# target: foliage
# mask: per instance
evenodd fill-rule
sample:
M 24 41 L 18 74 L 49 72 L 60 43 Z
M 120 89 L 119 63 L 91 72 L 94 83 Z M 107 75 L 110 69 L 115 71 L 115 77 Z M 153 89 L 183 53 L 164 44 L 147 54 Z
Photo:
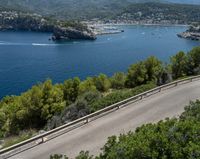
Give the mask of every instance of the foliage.
M 147 60 L 134 64 L 133 65 L 129 67 L 127 76 L 126 85 L 129 87 L 134 87 L 143 84 L 148 83 L 146 82 L 151 81 L 155 83 L 158 83 L 159 77 L 161 76 L 163 69 L 162 62 L 157 59 L 156 57 L 152 56 L 147 59 Z
M 127 78 L 126 83 L 127 86 L 130 87 L 136 87 L 134 86 L 145 84 L 147 77 L 147 70 L 145 66 L 145 63 L 144 62 L 141 62 L 131 65 L 129 69 L 128 70 Z
M 180 119 L 185 120 L 189 120 L 194 119 L 200 121 L 200 100 L 195 101 L 197 102 L 191 102 L 187 107 L 186 105 L 185 110 L 180 117 Z
M 188 70 L 186 70 L 187 64 L 187 57 L 185 53 L 181 51 L 180 53 L 179 51 L 179 53 L 172 57 L 171 58 L 171 64 L 173 75 L 174 78 L 176 79 L 182 77 L 186 75 L 186 71 Z
M 75 79 L 70 79 L 65 81 L 63 85 L 64 100 L 67 101 L 68 104 L 70 104 L 76 101 L 76 100 L 78 96 L 79 91 L 80 79 L 78 78 L 73 78 Z
M 145 66 L 147 70 L 147 76 L 148 74 L 147 81 L 155 81 L 155 83 L 157 83 L 159 75 L 162 73 L 162 68 L 163 70 L 162 66 L 162 62 L 157 59 L 156 57 L 152 56 L 148 58 L 145 62 Z
M 56 154 L 55 155 L 51 155 L 50 158 L 51 159 L 70 159 L 64 155 L 60 155 Z
M 108 78 L 105 74 L 101 74 L 96 78 L 94 78 L 94 82 L 96 87 L 98 91 L 104 92 L 108 91 L 111 85 L 111 84 Z
M 115 89 L 121 89 L 125 87 L 125 84 L 126 76 L 123 72 L 120 72 L 116 73 L 112 76 L 110 80 L 111 82 L 111 87 Z
M 97 89 L 95 85 L 94 80 L 90 77 L 88 77 L 85 81 L 81 82 L 79 89 L 79 94 L 83 94 L 90 91 L 96 91 Z
M 193 75 L 200 74 L 200 47 L 196 47 L 192 49 L 188 54 L 188 75 Z
M 3 146 L 2 144 L 3 148 L 5 148 L 13 145 L 26 140 L 30 138 L 34 135 L 36 134 L 35 130 L 29 130 L 28 132 L 24 132 L 18 136 L 12 136 L 6 139 L 3 144 Z
M 51 80 L 46 80 L 43 84 L 39 84 L 35 86 L 34 85 L 31 89 L 24 93 L 20 96 L 16 96 L 6 97 L 0 102 L 0 114 L 1 126 L 0 131 L 3 136 L 5 135 L 14 134 L 18 134 L 20 130 L 22 130 L 32 128 L 39 128 L 43 127 L 46 123 L 54 114 L 59 113 L 64 109 L 65 105 L 65 103 L 63 99 L 63 92 L 59 85 L 54 85 L 53 87 Z
M 136 88 L 125 90 L 119 90 L 109 94 L 108 95 L 97 100 L 93 103 L 91 104 L 90 108 L 92 112 L 94 112 L 100 109 L 105 108 L 105 107 L 113 104 L 126 99 L 133 96 L 156 87 L 156 85 L 152 83 L 148 84 L 147 84 L 135 87 Z
M 172 57 L 171 58 L 171 64 L 172 72 L 174 79 L 176 79 L 188 75 L 186 76 L 192 75 L 196 75 L 200 74 L 200 47 L 195 47 L 187 54 L 183 53 L 185 52 L 180 52 L 175 55 Z

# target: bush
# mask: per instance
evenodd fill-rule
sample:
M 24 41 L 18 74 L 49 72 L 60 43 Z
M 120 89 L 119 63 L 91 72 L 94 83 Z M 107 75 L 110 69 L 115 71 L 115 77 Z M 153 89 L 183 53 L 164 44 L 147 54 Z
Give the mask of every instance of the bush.
M 98 77 L 94 78 L 94 82 L 96 87 L 98 91 L 103 92 L 104 92 L 108 91 L 111 85 L 111 84 L 108 78 L 105 74 L 100 74 Z
M 110 79 L 111 83 L 111 87 L 115 89 L 123 89 L 125 87 L 126 75 L 124 73 L 120 72 L 119 73 L 115 73 Z
M 92 112 L 94 112 L 101 109 L 118 102 L 133 96 L 143 92 L 151 89 L 156 87 L 156 85 L 152 83 L 148 84 L 140 86 L 134 88 L 129 90 L 130 89 L 126 90 L 122 90 L 114 92 L 102 98 L 101 98 L 93 103 L 91 104 L 90 108 Z
M 126 81 L 126 86 L 131 88 L 135 87 L 139 85 L 145 84 L 148 77 L 147 74 L 147 70 L 145 66 L 145 63 L 144 62 L 140 62 L 135 64 L 134 64 L 129 67 Z

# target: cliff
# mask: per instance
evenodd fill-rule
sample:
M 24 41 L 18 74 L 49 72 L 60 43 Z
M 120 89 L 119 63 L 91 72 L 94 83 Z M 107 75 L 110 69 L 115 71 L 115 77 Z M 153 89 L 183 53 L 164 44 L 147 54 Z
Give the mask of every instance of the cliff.
M 188 30 L 187 30 L 184 32 L 177 34 L 178 37 L 183 38 L 189 39 L 192 40 L 198 40 L 196 41 L 200 40 L 200 25 L 196 24 L 195 25 L 191 25 Z
M 88 28 L 88 30 L 80 31 L 82 30 L 77 30 L 76 28 L 68 27 L 58 27 L 54 28 L 52 39 L 55 40 L 65 40 L 76 39 L 91 40 L 95 40 L 96 38 L 95 34 L 91 32 Z
M 52 38 L 54 40 L 62 40 L 62 39 L 66 40 L 75 39 L 94 40 L 97 38 L 96 37 L 90 29 L 82 24 L 77 22 L 68 22 L 55 20 L 53 19 L 45 18 L 37 14 L 21 13 L 13 11 L 1 11 L 0 14 L 0 31 L 9 31 L 7 30 L 16 31 L 22 30 L 25 31 L 48 32 L 52 32 L 53 33 Z

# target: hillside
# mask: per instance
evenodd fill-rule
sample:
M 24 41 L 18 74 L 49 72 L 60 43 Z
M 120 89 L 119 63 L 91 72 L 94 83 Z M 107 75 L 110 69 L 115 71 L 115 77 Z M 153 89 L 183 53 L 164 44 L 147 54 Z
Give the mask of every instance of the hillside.
M 47 16 L 55 16 L 56 18 L 67 19 L 71 19 L 73 16 L 73 19 L 78 19 L 82 20 L 85 19 L 100 18 L 104 18 L 106 17 L 107 19 L 115 17 L 116 15 L 121 13 L 126 8 L 137 3 L 143 3 L 150 2 L 163 3 L 163 6 L 164 5 L 169 2 L 175 2 L 179 3 L 180 1 L 180 0 L 175 0 L 177 1 L 171 0 L 108 0 L 110 1 L 104 0 L 1 0 L 0 2 L 0 6 L 6 7 L 8 8 L 24 10 L 38 13 Z M 184 0 L 185 1 L 181 1 L 183 3 L 196 4 L 200 3 L 196 0 L 192 0 L 188 1 Z
M 166 0 L 169 2 L 175 3 L 188 4 L 196 4 L 200 5 L 200 1 L 198 0 Z
M 9 30 L 16 31 L 20 30 L 27 31 L 45 32 L 49 32 L 53 33 L 52 39 L 55 40 L 61 40 L 66 39 L 64 40 L 75 39 L 80 39 L 95 40 L 96 38 L 95 36 L 90 29 L 86 26 L 77 22 L 55 20 L 50 18 L 46 18 L 40 15 L 22 12 L 6 10 L 2 9 L 2 11 L 0 8 L 0 31 L 5 31 Z
M 195 22 L 199 22 L 200 20 L 200 6 L 198 5 L 177 4 L 167 3 L 166 4 L 160 3 L 143 3 L 145 4 L 137 3 L 139 4 L 134 4 L 130 5 L 123 10 L 115 19 L 117 20 L 115 21 L 124 21 L 129 23 L 133 23 L 152 24 L 189 24 Z

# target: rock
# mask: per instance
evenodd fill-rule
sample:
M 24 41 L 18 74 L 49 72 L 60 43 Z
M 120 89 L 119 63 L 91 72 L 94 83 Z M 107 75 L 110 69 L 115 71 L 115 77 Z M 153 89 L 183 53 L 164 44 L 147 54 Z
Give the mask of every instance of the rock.
M 191 32 L 187 31 L 182 33 L 177 34 L 178 37 L 187 39 L 199 41 L 200 39 L 200 33 L 195 32 Z
M 7 12 L 1 12 L 0 10 L 0 31 L 12 30 L 16 31 L 20 30 L 27 31 L 46 32 L 50 32 L 54 34 L 53 35 L 50 39 L 57 40 L 80 39 L 83 40 L 94 40 L 97 38 L 96 37 L 92 31 L 82 24 L 78 22 L 74 23 L 75 22 L 58 21 L 60 20 L 50 19 L 46 19 L 39 15 L 25 13 L 11 12 L 13 11 Z
M 197 26 L 191 25 L 189 28 L 189 29 L 182 33 L 177 34 L 178 37 L 187 39 L 199 41 L 200 39 L 200 25 L 195 25 Z
M 89 30 L 82 31 L 69 27 L 66 28 L 56 27 L 53 32 L 52 40 L 56 41 L 57 40 L 66 40 L 77 39 L 90 40 L 94 40 L 96 39 L 96 35 L 92 32 Z
M 39 134 L 43 134 L 47 131 L 44 130 L 41 130 L 37 133 Z

